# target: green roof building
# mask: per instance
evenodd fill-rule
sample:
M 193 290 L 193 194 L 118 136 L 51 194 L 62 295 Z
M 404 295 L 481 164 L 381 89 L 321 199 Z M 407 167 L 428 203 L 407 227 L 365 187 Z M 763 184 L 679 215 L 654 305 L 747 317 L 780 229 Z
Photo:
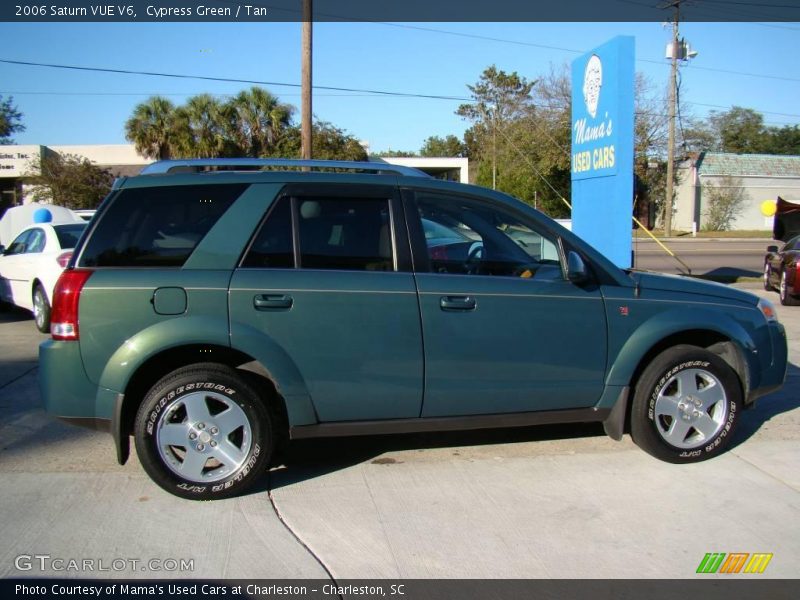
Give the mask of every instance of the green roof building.
M 775 201 L 779 196 L 792 202 L 800 202 L 800 156 L 789 156 L 703 152 L 693 155 L 680 166 L 678 172 L 679 179 L 674 210 L 673 228 L 682 231 L 692 231 L 707 228 L 711 197 L 709 190 L 712 186 L 721 191 L 737 192 L 741 190 L 743 200 L 739 211 L 732 223 L 731 229 L 772 231 L 772 217 L 765 217 L 760 207 L 765 200 Z

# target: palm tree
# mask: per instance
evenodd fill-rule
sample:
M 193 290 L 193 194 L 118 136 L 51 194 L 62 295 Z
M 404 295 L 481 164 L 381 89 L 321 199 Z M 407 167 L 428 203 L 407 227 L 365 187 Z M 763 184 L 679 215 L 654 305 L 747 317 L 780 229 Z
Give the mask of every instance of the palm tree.
M 175 108 L 171 101 L 161 96 L 153 96 L 146 101 L 137 105 L 132 115 L 125 124 L 126 138 L 135 145 L 136 151 L 146 157 L 159 160 L 171 158 L 174 154 L 174 124 Z
M 242 91 L 227 104 L 234 113 L 233 129 L 231 133 L 236 142 L 240 153 L 244 156 L 259 157 L 274 155 L 276 147 L 290 125 L 291 117 L 295 109 L 290 105 L 280 103 L 278 99 L 265 89 L 253 86 L 251 89 Z
M 179 107 L 175 112 L 175 142 L 178 153 L 183 157 L 190 158 L 212 158 L 228 156 L 232 156 L 237 153 L 234 142 L 231 138 L 230 131 L 234 124 L 235 115 L 229 104 L 223 104 L 209 94 L 200 94 L 189 99 L 184 106 Z

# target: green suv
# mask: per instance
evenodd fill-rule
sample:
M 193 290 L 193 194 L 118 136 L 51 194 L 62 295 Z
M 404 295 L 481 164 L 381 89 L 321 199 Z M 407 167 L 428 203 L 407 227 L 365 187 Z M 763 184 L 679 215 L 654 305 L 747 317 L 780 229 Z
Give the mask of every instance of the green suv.
M 640 448 L 663 460 L 682 464 L 712 457 L 728 447 L 740 412 L 783 383 L 787 366 L 787 342 L 772 305 L 744 291 L 689 279 L 619 269 L 575 235 L 524 203 L 491 190 L 432 179 L 414 170 L 381 163 L 220 159 L 157 162 L 135 177 L 119 180 L 84 234 L 54 291 L 51 338 L 40 346 L 40 385 L 47 410 L 56 416 L 112 433 L 120 463 L 127 461 L 131 435 L 144 470 L 165 490 L 188 499 L 214 499 L 242 492 L 268 469 L 277 444 L 287 438 L 506 427 L 559 422 L 602 422 L 608 435 L 619 440 L 627 427 Z

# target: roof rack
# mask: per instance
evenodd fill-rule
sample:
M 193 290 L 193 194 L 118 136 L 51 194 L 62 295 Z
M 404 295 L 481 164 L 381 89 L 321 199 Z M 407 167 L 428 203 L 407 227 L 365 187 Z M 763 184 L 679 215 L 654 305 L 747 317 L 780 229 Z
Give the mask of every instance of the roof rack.
M 145 175 L 164 174 L 180 172 L 200 172 L 215 167 L 222 167 L 228 170 L 234 170 L 238 168 L 253 169 L 260 167 L 283 167 L 321 169 L 340 169 L 375 172 L 379 174 L 386 173 L 416 177 L 432 177 L 418 169 L 381 162 L 367 161 L 310 160 L 290 159 L 231 158 L 209 159 L 161 160 L 146 166 L 141 170 L 140 174 Z

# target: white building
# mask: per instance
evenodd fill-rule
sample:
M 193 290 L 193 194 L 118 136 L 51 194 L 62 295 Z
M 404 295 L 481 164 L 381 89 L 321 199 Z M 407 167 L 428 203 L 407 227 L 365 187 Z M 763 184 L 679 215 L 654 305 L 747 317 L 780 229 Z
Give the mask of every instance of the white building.
M 800 203 L 800 156 L 789 156 L 703 152 L 684 162 L 678 169 L 679 184 L 676 191 L 675 211 L 672 224 L 674 229 L 688 231 L 703 229 L 708 201 L 707 186 L 729 185 L 730 180 L 726 177 L 733 177 L 744 190 L 746 200 L 744 208 L 731 228 L 741 230 L 772 230 L 772 217 L 765 217 L 761 210 L 762 203 L 767 200 L 774 201 L 780 196 L 788 201 Z
M 31 202 L 28 186 L 24 182 L 25 176 L 36 175 L 35 164 L 49 153 L 70 154 L 85 158 L 96 165 L 108 169 L 116 176 L 130 176 L 138 174 L 142 167 L 154 161 L 138 154 L 132 144 L 119 144 L 117 145 L 12 145 L 0 146 L 0 218 L 7 207 Z M 464 158 L 439 158 L 417 157 L 408 158 L 388 157 L 369 159 L 388 163 L 417 168 L 437 178 L 464 182 L 468 182 L 468 160 Z

